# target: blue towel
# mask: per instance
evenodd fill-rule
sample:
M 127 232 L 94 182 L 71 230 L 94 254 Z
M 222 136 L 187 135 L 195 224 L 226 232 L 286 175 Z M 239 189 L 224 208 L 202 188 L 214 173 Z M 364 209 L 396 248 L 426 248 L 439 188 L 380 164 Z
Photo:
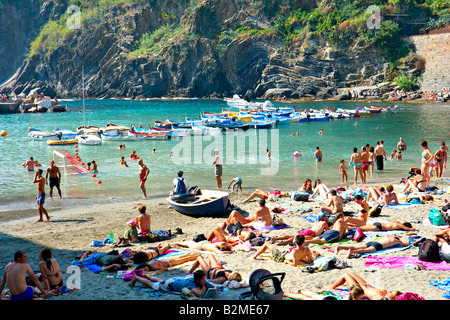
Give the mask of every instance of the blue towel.
M 450 299 L 450 277 L 448 277 L 448 278 L 441 281 L 435 280 L 437 281 L 431 282 L 429 284 L 437 287 L 442 290 L 448 290 L 441 296 L 448 299 Z

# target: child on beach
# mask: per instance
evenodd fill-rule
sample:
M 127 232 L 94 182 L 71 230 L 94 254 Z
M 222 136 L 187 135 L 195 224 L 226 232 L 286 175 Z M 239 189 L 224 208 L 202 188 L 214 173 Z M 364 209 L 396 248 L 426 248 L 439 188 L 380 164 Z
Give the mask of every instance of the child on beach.
M 234 177 L 230 183 L 228 187 L 229 190 L 232 183 L 233 184 L 232 188 L 232 192 L 234 192 L 234 188 L 236 187 L 236 190 L 240 190 L 241 194 L 242 192 L 242 179 L 238 177 Z
M 120 162 L 120 164 L 124 166 L 124 167 L 128 167 L 128 166 L 125 160 L 124 161 L 124 156 L 122 156 Z
M 345 165 L 345 161 L 343 158 L 340 162 L 339 170 L 340 176 L 341 174 L 342 183 L 348 183 L 348 176 L 347 172 L 348 168 Z
M 390 158 L 392 161 L 396 155 L 397 151 L 398 150 L 395 150 L 391 153 Z

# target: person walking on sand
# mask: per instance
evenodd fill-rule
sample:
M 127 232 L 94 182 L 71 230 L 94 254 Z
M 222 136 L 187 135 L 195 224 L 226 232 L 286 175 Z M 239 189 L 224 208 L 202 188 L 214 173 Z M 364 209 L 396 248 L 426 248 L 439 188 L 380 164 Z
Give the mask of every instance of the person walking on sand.
M 214 150 L 215 157 L 213 163 L 215 166 L 215 175 L 218 188 L 221 189 L 222 187 L 222 179 L 221 179 L 223 168 L 223 159 L 221 155 L 219 154 L 219 150 L 217 149 Z
M 350 160 L 349 165 L 354 167 L 354 184 L 357 185 L 358 176 L 358 172 L 360 174 L 361 178 L 362 181 L 363 179 L 362 168 L 362 164 L 361 155 L 356 147 L 354 147 L 353 150 L 354 153 L 352 155 Z
M 61 190 L 60 188 L 61 178 L 61 174 L 59 168 L 55 165 L 55 161 L 51 159 L 50 163 L 50 167 L 48 168 L 47 169 L 45 179 L 47 184 L 48 182 L 50 189 L 49 193 L 50 195 L 50 199 L 52 199 L 53 192 L 53 188 L 56 187 L 60 198 L 62 198 Z
M 144 195 L 143 198 L 147 198 L 147 195 L 145 185 L 149 172 L 149 170 L 145 164 L 144 164 L 142 159 L 139 159 L 139 163 L 138 161 L 139 167 L 139 171 L 140 187 L 143 192 Z
M 45 188 L 46 180 L 42 175 L 43 171 L 42 169 L 38 169 L 34 177 L 33 183 L 37 183 L 37 195 L 35 199 L 36 199 L 40 218 L 36 222 L 44 221 L 43 220 L 43 215 L 45 214 L 47 221 L 51 220 L 50 219 L 50 218 L 47 211 L 44 207 L 45 197 Z
M 429 149 L 427 141 L 423 140 L 420 144 L 423 149 L 421 160 L 421 171 L 422 173 L 425 177 L 426 182 L 425 184 L 425 188 L 429 187 L 430 181 L 430 174 L 431 162 L 434 158 L 434 157 L 433 153 Z

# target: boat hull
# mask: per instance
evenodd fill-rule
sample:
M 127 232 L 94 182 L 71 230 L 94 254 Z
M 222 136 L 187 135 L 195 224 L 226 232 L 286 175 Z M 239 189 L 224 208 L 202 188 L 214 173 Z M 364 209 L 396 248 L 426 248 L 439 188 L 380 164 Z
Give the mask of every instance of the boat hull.
M 182 214 L 194 217 L 218 217 L 224 214 L 229 205 L 228 197 L 228 193 L 219 191 L 207 190 L 202 190 L 202 195 L 196 196 L 190 194 L 186 195 L 181 195 L 167 198 L 168 204 L 178 212 Z

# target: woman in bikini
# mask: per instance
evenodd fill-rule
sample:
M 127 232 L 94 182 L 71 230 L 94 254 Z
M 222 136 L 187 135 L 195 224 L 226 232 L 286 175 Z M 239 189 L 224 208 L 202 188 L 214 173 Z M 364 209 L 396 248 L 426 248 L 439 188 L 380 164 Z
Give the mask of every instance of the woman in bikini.
M 186 240 L 182 240 L 175 243 L 175 244 L 180 246 L 182 247 L 186 247 L 192 249 L 204 251 L 209 251 L 211 252 L 221 254 L 230 253 L 234 252 L 232 247 L 229 243 L 223 242 L 215 242 L 213 243 L 209 241 L 202 241 L 198 242 Z
M 298 191 L 303 192 L 310 193 L 308 194 L 313 194 L 312 182 L 311 179 L 306 179 L 303 184 L 298 190 Z
M 238 282 L 242 282 L 242 276 L 238 272 L 234 272 L 231 270 L 227 270 L 218 262 L 213 254 L 209 254 L 209 258 L 207 262 L 202 256 L 198 256 L 197 260 L 194 263 L 192 267 L 189 272 L 189 274 L 193 274 L 194 271 L 199 267 L 204 271 L 209 282 L 217 284 L 223 284 L 225 281 L 230 280 L 228 281 L 234 280 Z
M 359 153 L 357 147 L 353 148 L 353 153 L 350 160 L 349 165 L 354 167 L 354 174 L 355 172 L 354 179 L 355 185 L 357 185 L 358 174 L 358 172 L 361 178 L 361 181 L 363 181 L 362 165 L 361 154 Z
M 430 181 L 430 174 L 431 162 L 434 158 L 434 157 L 430 150 L 428 146 L 427 141 L 423 140 L 420 144 L 423 149 L 421 161 L 421 171 L 422 173 L 425 177 L 426 182 L 425 184 L 425 188 L 429 187 Z
M 439 150 L 434 154 L 435 162 L 436 160 L 436 174 L 438 178 L 441 178 L 442 176 L 443 171 L 446 166 L 447 153 L 445 150 L 445 146 L 441 145 Z
M 164 257 L 141 264 L 136 267 L 136 270 L 144 269 L 144 271 L 167 271 L 169 267 L 176 266 L 182 264 L 186 262 L 193 261 L 197 259 L 199 255 L 193 254 L 183 254 L 178 256 Z
M 43 287 L 48 291 L 54 289 L 63 285 L 63 279 L 58 262 L 52 258 L 52 251 L 48 248 L 44 248 L 39 252 L 38 258 L 43 261 L 39 263 L 39 266 L 41 273 L 39 276 L 40 281 L 43 283 Z

